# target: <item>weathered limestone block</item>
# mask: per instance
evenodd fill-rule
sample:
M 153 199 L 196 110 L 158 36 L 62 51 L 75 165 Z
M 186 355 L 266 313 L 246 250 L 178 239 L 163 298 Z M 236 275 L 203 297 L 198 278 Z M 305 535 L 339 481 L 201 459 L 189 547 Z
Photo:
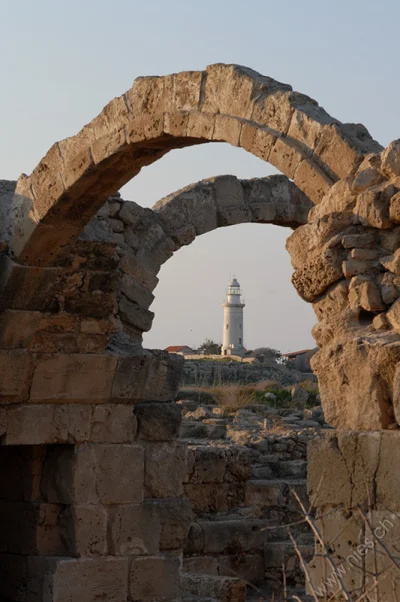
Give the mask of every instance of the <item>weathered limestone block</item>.
M 380 183 L 384 179 L 379 170 L 381 167 L 381 160 L 380 155 L 368 155 L 361 164 L 355 176 L 352 187 L 356 192 L 361 192 Z
M 315 502 L 315 507 L 322 508 L 343 504 L 344 508 L 354 507 L 358 504 L 375 504 L 378 496 L 376 478 L 381 459 L 382 442 L 387 435 L 392 443 L 396 441 L 394 433 L 368 432 L 344 432 L 342 433 L 327 433 L 312 441 L 308 447 L 308 490 L 311 497 Z M 349 473 L 347 461 L 351 458 L 352 471 Z
M 114 312 L 116 304 L 116 274 L 100 269 L 88 269 L 84 266 L 76 268 L 68 267 L 40 268 L 19 265 L 4 255 L 1 260 L 1 268 L 2 276 L 0 284 L 0 309 L 11 309 L 50 312 L 58 312 L 62 307 L 66 312 L 99 318 L 107 318 Z
M 340 180 L 331 187 L 320 203 L 312 208 L 310 214 L 310 218 L 312 223 L 319 219 L 326 218 L 331 215 L 336 220 L 340 217 L 336 214 L 347 214 L 349 218 L 356 205 L 356 195 L 351 185 L 351 180 L 348 178 L 343 180 Z
M 336 124 L 325 126 L 323 133 L 319 139 L 315 152 L 321 161 L 328 164 L 332 173 L 340 178 L 344 178 L 356 170 L 362 156 L 360 152 L 361 147 L 365 154 L 373 152 L 380 152 L 381 148 L 380 145 L 375 143 L 371 140 L 367 131 L 362 125 L 350 124 L 346 124 L 341 127 Z
M 82 506 L 81 505 L 67 506 L 61 513 L 59 520 L 61 527 L 62 540 L 65 546 L 65 551 L 64 555 L 81 557 L 107 555 L 107 513 L 105 507 L 90 504 Z
M 302 574 L 302 567 L 298 555 L 293 546 L 288 545 L 288 542 L 266 542 L 264 549 L 264 562 L 267 578 L 271 572 L 279 572 L 284 565 L 286 578 L 298 580 L 298 576 Z M 301 555 L 304 562 L 311 560 L 314 551 L 312 546 L 301 544 L 298 544 L 298 550 Z
M 65 405 L 41 404 L 33 404 L 31 405 L 21 405 L 3 409 L 3 419 L 1 429 L 4 445 L 33 445 L 63 443 L 133 443 L 137 427 L 136 420 L 131 406 L 118 404 L 92 405 L 69 404 Z
M 304 155 L 296 146 L 292 145 L 285 140 L 278 138 L 273 146 L 269 155 L 268 160 L 271 164 L 283 173 L 287 174 L 290 179 L 294 179 L 297 169 L 305 156 L 309 156 L 309 154 Z
M 379 313 L 373 320 L 373 325 L 376 331 L 377 330 L 387 330 L 390 326 L 388 321 L 387 318 L 386 314 L 382 313 Z
M 94 406 L 91 421 L 91 427 L 89 441 L 96 443 L 133 443 L 137 429 L 137 419 L 129 405 L 115 404 Z
M 224 602 L 245 602 L 246 596 L 246 583 L 240 579 L 227 577 L 218 577 L 210 575 L 201 575 L 194 573 L 185 573 L 182 574 L 182 587 L 184 592 L 192 596 L 201 596 Z
M 179 436 L 179 431 L 181 423 L 181 408 L 178 404 L 172 403 L 146 403 L 144 404 L 137 404 L 134 409 L 135 415 L 138 422 L 138 438 L 153 441 L 169 441 L 175 439 Z
M 148 308 L 154 300 L 154 295 L 135 279 L 128 275 L 129 274 L 125 274 L 120 278 L 119 285 L 119 289 L 127 299 L 135 303 L 144 308 Z
M 238 507 L 244 502 L 244 488 L 232 483 L 223 483 L 219 484 L 213 483 L 186 483 L 184 487 L 185 496 L 190 500 L 193 509 L 195 513 L 206 512 L 215 513 L 228 511 Z
M 163 442 L 144 442 L 145 456 L 145 476 L 144 480 L 146 497 L 158 498 L 175 497 L 179 497 L 183 492 L 183 488 L 182 484 L 187 472 L 187 445 L 179 441 Z
M 346 278 L 351 278 L 358 274 L 365 274 L 372 271 L 376 266 L 376 262 L 370 260 L 364 259 L 356 259 L 351 257 L 351 258 L 343 262 L 343 273 Z
M 398 507 L 399 492 L 397 480 L 392 478 L 395 471 L 400 440 L 399 431 L 363 432 L 352 432 L 343 433 L 328 433 L 312 441 L 309 446 L 308 488 L 316 509 L 316 525 L 323 537 L 325 548 L 316 540 L 314 557 L 307 566 L 312 585 L 321 601 L 334 593 L 342 599 L 344 586 L 352 598 L 367 597 L 378 584 L 380 597 L 389 600 L 398 598 L 400 587 L 397 571 L 390 571 L 395 556 L 400 530 Z M 327 549 L 331 562 L 326 558 Z M 332 564 L 337 567 L 336 572 Z
M 31 354 L 25 350 L 12 350 L 8 351 L 0 351 L 0 404 L 19 403 L 27 401 L 29 395 L 33 369 L 33 358 Z
M 365 248 L 367 249 L 374 245 L 375 241 L 374 233 L 367 232 L 366 233 L 354 234 L 347 234 L 342 237 L 342 244 L 344 248 Z
M 179 441 L 173 441 L 169 443 L 147 442 L 144 444 L 145 452 L 145 476 L 144 481 L 145 485 L 146 497 L 160 498 L 169 497 L 177 497 L 183 494 L 183 489 L 182 483 L 185 477 L 187 470 L 187 445 Z
M 400 223 L 400 193 L 396 193 L 390 200 L 390 204 L 389 211 L 390 220 L 394 223 Z
M 258 480 L 247 481 L 245 487 L 245 503 L 247 506 L 268 507 L 276 506 L 277 507 L 284 505 L 286 501 L 284 489 L 282 482 L 274 482 Z
M 392 386 L 395 367 L 400 358 L 400 344 L 395 340 L 370 341 L 356 337 L 340 343 L 333 341 L 326 345 L 315 354 L 311 361 L 313 369 L 318 378 L 321 397 L 324 401 L 324 410 L 326 421 L 340 429 L 348 429 L 379 430 L 386 427 L 394 421 L 391 416 L 392 396 Z
M 324 197 L 326 195 L 333 184 L 333 180 L 314 162 L 310 159 L 303 159 L 298 166 L 294 175 L 294 182 L 305 194 L 308 198 L 312 199 L 314 203 L 318 204 Z
M 128 577 L 128 558 L 103 557 L 101 558 L 57 559 L 51 562 L 51 568 L 45 578 L 45 592 L 49 600 L 57 600 L 57 602 L 71 602 L 76 599 L 85 602 L 92 602 L 106 595 L 109 602 L 120 602 L 127 599 L 128 593 L 127 589 Z
M 191 448 L 189 451 L 188 463 L 190 467 L 188 473 L 188 482 L 193 483 L 222 483 L 226 474 L 227 468 L 227 459 L 224 450 L 210 447 L 200 447 L 195 449 Z
M 389 322 L 393 329 L 397 331 L 400 329 L 400 306 L 399 299 L 397 299 L 392 305 L 386 314 L 386 316 Z
M 153 323 L 154 313 L 136 302 L 128 299 L 125 295 L 122 295 L 118 303 L 118 309 L 119 315 L 123 324 L 127 323 L 129 327 L 132 327 L 140 332 L 146 332 L 150 330 Z
M 393 255 L 382 257 L 380 260 L 380 262 L 385 269 L 391 272 L 396 276 L 400 276 L 400 249 L 397 249 Z
M 145 352 L 140 355 L 121 357 L 118 362 L 111 393 L 112 400 L 129 402 L 133 400 L 138 401 L 144 400 L 157 401 L 169 401 L 175 398 L 176 392 L 181 376 L 183 365 L 183 357 L 161 351 Z
M 375 249 L 357 248 L 352 248 L 351 253 L 350 251 L 350 256 L 352 259 L 361 260 L 372 260 L 377 259 L 379 253 L 380 252 Z
M 236 540 L 243 551 L 248 551 L 258 549 L 262 546 L 265 540 L 265 532 L 262 530 L 265 525 L 264 521 L 248 518 L 241 520 L 223 520 L 213 521 L 201 520 L 199 523 L 203 533 L 203 553 L 208 554 L 220 554 L 224 553 L 231 543 Z
M 148 290 L 152 292 L 157 285 L 158 281 L 157 276 L 146 268 L 146 266 L 130 253 L 126 253 L 121 258 L 119 265 L 119 269 L 133 278 Z M 130 204 L 127 201 L 126 204 Z
M 186 542 L 188 536 L 190 524 L 194 519 L 194 516 L 190 502 L 184 497 L 174 498 L 170 498 L 160 499 L 152 502 L 161 525 L 160 544 L 160 550 L 179 550 L 183 548 Z
M 292 277 L 292 281 L 300 296 L 307 301 L 314 301 L 319 296 L 326 291 L 329 286 L 343 277 L 342 254 L 332 250 L 328 250 L 317 258 L 311 260 L 301 269 L 296 270 Z
M 344 588 L 356 595 L 360 596 L 363 591 L 364 582 L 363 567 L 363 559 L 357 551 L 364 546 L 366 552 L 365 537 L 365 526 L 361 516 L 355 512 L 349 516 L 349 511 L 338 510 L 329 516 L 317 519 L 316 526 L 324 535 L 324 542 L 331 551 L 331 555 L 338 563 L 343 572 L 341 579 Z M 313 577 L 313 583 L 317 589 L 322 583 L 321 591 L 328 577 L 332 579 L 333 569 L 329 562 L 323 555 L 324 550 L 322 545 L 317 541 L 315 548 L 315 556 L 307 566 Z M 335 584 L 329 585 L 325 588 L 326 593 L 332 596 L 338 591 L 339 585 L 336 579 Z M 338 531 L 341 536 L 338 538 Z
M 180 598 L 181 589 L 180 586 L 180 561 L 178 556 L 168 554 L 163 555 L 147 556 L 133 558 L 129 574 L 129 594 L 132 601 L 137 602 L 154 602 L 157 600 L 172 601 Z
M 239 143 L 242 148 L 256 156 L 268 162 L 269 155 L 276 140 L 276 136 L 272 132 L 272 131 L 266 128 L 262 129 L 251 123 L 243 122 L 241 129 Z
M 217 114 L 215 117 L 215 122 L 213 134 L 213 140 L 220 141 L 224 141 L 234 146 L 239 146 L 240 135 L 242 128 L 242 121 L 226 115 Z
M 110 401 L 112 387 L 117 364 L 117 357 L 110 354 L 96 355 L 73 354 L 69 355 L 55 354 L 39 359 L 35 367 L 30 392 L 30 401 L 37 403 L 97 403 Z
M 115 556 L 156 554 L 159 552 L 160 538 L 160 522 L 156 507 L 150 503 L 142 504 L 128 504 L 121 506 L 113 506 L 108 509 L 109 554 Z
M 154 205 L 153 210 L 160 220 L 167 234 L 170 234 L 176 230 L 190 223 L 194 228 L 197 234 L 201 234 L 213 230 L 217 227 L 217 209 L 215 201 L 215 188 L 212 180 L 205 180 L 195 185 L 189 186 L 159 201 Z
M 42 483 L 42 492 L 45 499 L 54 503 L 87 505 L 88 504 L 100 504 L 107 505 L 140 503 L 143 499 L 144 453 L 142 447 L 138 445 L 114 445 L 91 444 L 74 446 L 56 446 L 50 450 L 45 462 Z
M 381 153 L 382 161 L 382 170 L 390 176 L 396 177 L 400 176 L 400 140 L 395 140 L 389 144 L 387 148 Z
M 365 226 L 371 226 L 375 228 L 392 228 L 392 223 L 389 217 L 389 201 L 394 192 L 394 188 L 389 185 L 389 189 L 384 185 L 382 186 L 374 187 L 359 194 L 357 200 L 357 204 L 355 208 L 355 212 L 359 219 L 361 224 Z
M 370 312 L 376 312 L 383 311 L 385 308 L 378 286 L 366 276 L 356 276 L 351 279 L 349 290 L 349 303 L 351 308 L 356 310 L 360 308 Z

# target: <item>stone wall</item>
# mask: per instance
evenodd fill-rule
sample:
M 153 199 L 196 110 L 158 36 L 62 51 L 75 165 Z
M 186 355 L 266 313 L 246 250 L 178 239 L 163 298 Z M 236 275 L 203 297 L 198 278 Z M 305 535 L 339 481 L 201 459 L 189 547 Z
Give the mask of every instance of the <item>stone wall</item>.
M 186 446 L 177 440 L 179 416 L 173 401 L 182 370 L 181 358 L 142 348 L 142 333 L 150 329 L 154 315 L 149 311 L 161 264 L 196 236 L 219 227 L 248 222 L 273 223 L 298 228 L 289 245 L 296 273 L 293 281 L 303 298 L 314 302 L 322 326 L 314 331 L 323 348 L 315 360 L 329 419 L 340 427 L 384 428 L 397 423 L 397 287 L 399 142 L 384 151 L 363 126 L 340 123 L 309 98 L 287 85 L 240 66 L 216 64 L 203 71 L 137 79 L 130 90 L 114 100 L 76 135 L 54 144 L 30 175 L 20 175 L 9 212 L 12 184 L 3 182 L 0 187 L 6 218 L 0 228 L 0 414 L 2 463 L 1 495 L 3 534 L 0 553 L 1 598 L 15 602 L 96 602 L 147 602 L 181 600 L 182 590 L 179 575 L 184 536 L 191 513 L 183 496 L 186 471 Z M 213 141 L 233 144 L 269 162 L 286 175 L 246 182 L 229 175 L 211 179 L 187 188 L 161 201 L 152 210 L 122 201 L 116 192 L 135 175 L 171 150 Z M 217 600 L 243 600 L 244 588 L 238 581 L 209 576 L 207 581 L 189 573 L 185 580 L 188 595 Z M 321 204 L 312 210 L 308 225 L 304 225 L 312 203 Z
M 187 501 L 183 496 L 182 481 L 186 472 L 186 446 L 177 440 L 180 422 L 180 410 L 176 405 L 155 403 L 128 405 L 89 404 L 83 405 L 39 404 L 16 406 L 9 416 L 11 420 L 0 448 L 1 484 L 0 491 L 1 523 L 0 580 L 2 598 L 19 602 L 68 601 L 72 599 L 91 601 L 103 598 L 106 592 L 109 601 L 160 599 L 177 599 L 180 594 L 180 553 L 190 521 Z
M 160 351 L 145 351 L 124 333 L 119 314 L 121 272 L 118 267 L 122 259 L 114 243 L 80 239 L 68 257 L 51 267 L 28 266 L 17 263 L 7 251 L 9 228 L 4 221 L 1 263 L 0 323 L 0 391 L 1 479 L 0 598 L 17 602 L 68 602 L 73 599 L 89 602 L 105 598 L 117 602 L 129 600 L 175 600 L 181 597 L 180 556 L 191 513 L 180 512 L 177 526 L 176 508 L 186 509 L 182 483 L 188 467 L 186 445 L 178 441 L 181 409 L 173 403 L 182 368 L 182 358 Z M 1 183 L 5 207 L 10 202 L 13 183 Z
M 290 540 L 285 524 L 299 522 L 299 508 L 292 492 L 296 492 L 306 504 L 305 483 L 306 466 L 305 455 L 307 439 L 298 439 L 294 436 L 265 435 L 253 448 L 226 442 L 190 443 L 188 461 L 189 469 L 187 481 L 184 485 L 185 494 L 192 506 L 196 519 L 190 528 L 188 540 L 184 553 L 184 570 L 209 575 L 239 577 L 249 584 L 248 591 L 250 595 L 253 587 L 262 587 L 269 591 L 280 590 L 286 577 L 288 589 L 302 591 L 304 580 L 297 555 Z M 300 524 L 292 530 L 305 557 L 311 557 L 313 539 L 307 527 Z M 282 570 L 285 566 L 285 578 Z
M 261 363 L 257 362 L 251 363 L 220 360 L 213 361 L 203 360 L 189 360 L 185 359 L 183 367 L 182 386 L 192 385 L 201 386 L 217 385 L 227 383 L 252 383 L 262 381 L 276 381 L 283 386 L 294 384 L 302 380 L 312 378 L 311 374 L 303 374 L 291 366 L 287 367 L 274 362 L 266 363 Z
M 310 560 L 312 553 L 313 536 L 305 521 L 295 493 L 308 508 L 309 503 L 306 492 L 307 447 L 320 428 L 327 428 L 320 407 L 309 410 L 291 408 L 277 409 L 264 404 L 253 405 L 237 410 L 223 408 L 203 398 L 202 402 L 185 399 L 180 400 L 183 417 L 181 436 L 189 444 L 188 463 L 188 474 L 184 484 L 185 495 L 190 502 L 195 516 L 184 552 L 183 570 L 204 575 L 239 577 L 248 583 L 247 594 L 250 598 L 263 595 L 269 600 L 273 593 L 282 590 L 285 579 L 288 593 L 303 598 L 305 582 L 299 559 L 289 535 L 289 530 L 303 555 Z
M 293 283 L 301 296 L 312 304 L 319 321 L 312 331 L 320 349 L 310 362 L 319 380 L 321 396 L 328 422 L 339 429 L 375 430 L 398 427 L 400 420 L 400 368 L 400 227 L 400 141 L 396 140 L 380 153 L 368 155 L 355 171 L 334 185 L 318 205 L 310 211 L 308 224 L 297 229 L 286 242 L 294 268 Z

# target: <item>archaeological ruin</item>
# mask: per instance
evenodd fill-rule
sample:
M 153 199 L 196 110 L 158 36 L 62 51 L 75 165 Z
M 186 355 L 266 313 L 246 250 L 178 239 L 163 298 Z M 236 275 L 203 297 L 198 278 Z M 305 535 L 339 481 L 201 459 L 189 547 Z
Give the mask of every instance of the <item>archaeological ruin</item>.
M 393 549 L 400 535 L 396 465 L 400 411 L 400 140 L 383 149 L 361 124 L 344 124 L 329 115 L 317 102 L 285 85 L 242 66 L 215 64 L 202 71 L 136 79 L 128 92 L 113 100 L 76 135 L 54 144 L 29 177 L 23 173 L 17 181 L 0 180 L 1 313 L 0 344 L 1 509 L 0 602 L 213 602 L 240 602 L 251 598 L 245 582 L 262 586 L 266 574 L 273 574 L 285 594 L 279 564 L 285 562 L 288 537 L 265 543 L 258 530 L 260 519 L 284 524 L 296 521 L 295 510 L 303 512 L 310 531 L 297 546 L 300 559 L 288 571 L 296 584 L 303 580 L 312 599 L 394 602 L 400 598 L 400 563 Z M 301 298 L 313 304 L 318 322 L 312 333 L 320 350 L 311 360 L 319 385 L 326 420 L 333 429 L 306 443 L 301 437 L 288 444 L 266 439 L 252 458 L 236 449 L 212 448 L 179 438 L 182 406 L 175 399 L 182 372 L 182 358 L 164 351 L 143 349 L 142 335 L 152 327 L 151 306 L 161 266 L 195 237 L 218 228 L 248 222 L 286 226 L 290 235 L 286 244 L 294 267 L 293 283 Z M 199 182 L 167 196 L 150 209 L 122 199 L 118 191 L 129 180 L 170 151 L 208 142 L 223 142 L 240 147 L 276 167 L 283 175 L 244 180 L 226 174 Z M 228 514 L 239 509 L 249 509 L 236 533 L 253 533 L 247 548 L 237 550 L 225 532 L 234 528 Z M 232 562 L 241 557 L 247 570 L 232 572 Z M 307 500 L 304 470 L 307 444 L 309 449 Z M 209 522 L 212 513 L 219 512 L 219 529 Z M 290 496 L 300 478 L 298 501 Z M 356 553 L 356 568 L 347 560 Z M 316 544 L 310 554 L 310 533 Z

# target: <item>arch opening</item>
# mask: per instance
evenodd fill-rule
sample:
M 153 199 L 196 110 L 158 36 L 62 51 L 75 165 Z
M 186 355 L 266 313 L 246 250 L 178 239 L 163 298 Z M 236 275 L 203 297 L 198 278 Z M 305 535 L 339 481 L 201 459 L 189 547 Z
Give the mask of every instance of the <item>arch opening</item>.
M 285 242 L 290 230 L 269 224 L 255 225 L 251 223 L 235 225 L 213 231 L 196 238 L 190 245 L 183 247 L 169 260 L 163 264 L 158 275 L 159 281 L 154 293 L 155 297 L 150 309 L 155 314 L 151 330 L 143 334 L 143 347 L 165 349 L 170 346 L 184 345 L 196 350 L 207 338 L 221 344 L 223 337 L 223 299 L 229 279 L 233 274 L 239 280 L 246 305 L 244 312 L 244 344 L 247 350 L 263 347 L 278 349 L 284 353 L 315 346 L 310 332 L 315 323 L 315 317 L 311 306 L 301 299 L 290 282 L 292 270 L 289 255 L 285 248 Z

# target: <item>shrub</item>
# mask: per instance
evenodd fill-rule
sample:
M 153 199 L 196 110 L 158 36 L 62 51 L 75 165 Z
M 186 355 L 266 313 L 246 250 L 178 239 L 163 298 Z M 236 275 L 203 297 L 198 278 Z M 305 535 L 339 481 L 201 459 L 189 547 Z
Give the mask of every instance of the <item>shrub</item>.
M 241 409 L 253 404 L 257 401 L 256 395 L 251 386 L 247 385 L 227 384 L 229 385 L 214 387 L 211 390 L 213 397 L 220 406 L 232 410 L 236 410 Z

